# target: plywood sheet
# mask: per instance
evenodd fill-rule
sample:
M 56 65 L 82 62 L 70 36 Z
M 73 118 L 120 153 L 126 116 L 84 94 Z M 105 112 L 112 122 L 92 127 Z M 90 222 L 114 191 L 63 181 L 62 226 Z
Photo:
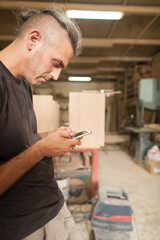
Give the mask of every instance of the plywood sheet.
M 49 95 L 33 95 L 33 104 L 35 112 L 37 119 L 37 124 L 38 132 L 40 133 L 54 130 L 59 127 L 59 106 L 57 102 L 53 100 L 53 96 Z
M 73 130 L 77 131 L 77 132 L 85 129 L 89 129 L 92 130 L 92 134 L 85 137 L 83 139 L 81 148 L 99 148 L 104 145 L 105 135 L 105 94 L 103 93 L 75 92 L 70 92 L 69 97 L 69 125 Z

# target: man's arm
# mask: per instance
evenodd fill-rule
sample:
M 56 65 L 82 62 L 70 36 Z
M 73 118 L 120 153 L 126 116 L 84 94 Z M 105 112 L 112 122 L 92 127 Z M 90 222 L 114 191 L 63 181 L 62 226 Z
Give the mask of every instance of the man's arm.
M 5 163 L 0 165 L 0 196 L 21 177 L 33 166 L 44 157 L 43 151 L 43 147 L 41 145 L 41 140 L 33 145 L 28 149 L 18 155 Z
M 81 144 L 80 140 L 76 139 L 70 139 L 71 133 L 67 128 L 65 128 L 61 127 L 54 132 L 48 135 L 44 138 L 34 144 L 29 148 L 15 157 L 5 163 L 0 165 L 0 195 L 1 195 L 6 191 L 18 180 L 32 167 L 42 159 L 43 157 L 48 156 L 54 156 L 61 155 L 69 151 L 73 146 Z
M 39 133 L 39 135 L 41 139 L 44 138 L 50 134 L 52 132 L 41 132 L 43 133 Z

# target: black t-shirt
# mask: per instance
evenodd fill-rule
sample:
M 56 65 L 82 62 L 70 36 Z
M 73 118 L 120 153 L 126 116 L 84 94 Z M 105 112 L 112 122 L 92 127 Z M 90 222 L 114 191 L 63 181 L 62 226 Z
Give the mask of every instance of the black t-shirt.
M 0 240 L 19 240 L 29 235 L 55 217 L 61 208 L 64 202 L 63 196 L 57 185 L 57 184 L 54 178 L 54 170 L 52 160 L 51 158 L 45 157 L 27 172 L 22 178 L 0 197 Z M 2 164 L 25 150 L 41 138 L 37 133 L 37 127 L 35 115 L 33 110 L 31 90 L 29 84 L 25 81 L 18 81 L 0 61 L 0 164 Z

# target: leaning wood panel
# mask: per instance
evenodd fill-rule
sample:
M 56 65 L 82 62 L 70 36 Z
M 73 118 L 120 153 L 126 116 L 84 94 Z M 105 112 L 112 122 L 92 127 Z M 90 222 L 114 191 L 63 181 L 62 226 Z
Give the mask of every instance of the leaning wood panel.
M 35 112 L 37 119 L 37 124 L 38 132 L 40 133 L 54 130 L 59 127 L 59 106 L 57 102 L 53 100 L 53 97 L 49 95 L 33 95 L 33 104 Z
M 92 130 L 92 134 L 87 136 L 83 138 L 82 144 L 80 148 L 99 148 L 104 145 L 105 137 L 105 94 L 103 93 L 96 93 L 76 92 L 71 92 L 69 96 L 69 124 L 72 129 L 76 131 L 81 131 L 85 129 L 89 129 Z

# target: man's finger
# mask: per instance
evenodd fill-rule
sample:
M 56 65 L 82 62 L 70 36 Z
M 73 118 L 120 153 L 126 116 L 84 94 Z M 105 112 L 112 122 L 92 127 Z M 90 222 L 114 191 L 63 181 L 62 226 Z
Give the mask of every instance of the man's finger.
M 60 132 L 60 135 L 63 137 L 67 138 L 71 138 L 71 134 L 70 131 L 68 131 L 64 130 Z
M 72 145 L 81 145 L 81 141 L 79 139 L 73 138 L 74 139 L 70 139 Z

